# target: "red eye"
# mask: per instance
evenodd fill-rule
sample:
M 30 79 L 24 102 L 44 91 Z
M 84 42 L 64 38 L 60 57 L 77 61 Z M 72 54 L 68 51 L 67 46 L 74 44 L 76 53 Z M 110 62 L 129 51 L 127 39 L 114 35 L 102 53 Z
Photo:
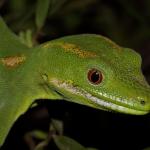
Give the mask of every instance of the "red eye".
M 101 83 L 103 78 L 101 71 L 98 70 L 93 68 L 94 69 L 89 70 L 88 75 L 88 79 L 91 83 L 96 85 Z

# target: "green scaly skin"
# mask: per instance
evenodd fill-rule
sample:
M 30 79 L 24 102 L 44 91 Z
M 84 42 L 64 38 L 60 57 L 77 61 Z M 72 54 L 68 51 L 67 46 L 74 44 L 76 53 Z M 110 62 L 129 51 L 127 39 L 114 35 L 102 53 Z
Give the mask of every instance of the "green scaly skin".
M 12 33 L 9 30 L 0 18 L 0 30 L 7 31 L 7 35 L 0 35 L 0 103 L 0 145 L 2 145 L 10 129 L 19 116 L 23 114 L 37 99 L 65 100 L 89 106 L 94 108 L 130 114 L 141 115 L 148 113 L 150 109 L 150 88 L 141 71 L 141 56 L 131 49 L 120 47 L 108 39 L 98 35 L 88 34 L 69 36 L 48 42 L 34 48 L 27 48 L 25 45 L 21 44 L 17 37 Z M 88 71 L 93 68 L 100 70 L 103 76 L 103 79 L 101 83 L 97 85 L 93 84 L 87 78 Z M 9 37 L 9 44 L 3 44 Z

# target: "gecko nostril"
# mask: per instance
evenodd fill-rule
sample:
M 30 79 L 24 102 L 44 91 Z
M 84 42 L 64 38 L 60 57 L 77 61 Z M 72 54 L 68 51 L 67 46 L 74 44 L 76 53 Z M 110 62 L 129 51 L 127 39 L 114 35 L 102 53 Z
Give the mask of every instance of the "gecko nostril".
M 139 102 L 143 105 L 145 105 L 146 102 L 143 100 L 142 100 Z

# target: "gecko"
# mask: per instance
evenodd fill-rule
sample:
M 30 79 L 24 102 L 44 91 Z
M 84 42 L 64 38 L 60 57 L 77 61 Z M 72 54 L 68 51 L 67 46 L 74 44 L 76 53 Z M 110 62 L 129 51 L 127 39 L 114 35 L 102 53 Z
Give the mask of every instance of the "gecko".
M 103 36 L 95 34 L 84 34 L 67 36 L 46 42 L 34 47 L 30 48 L 23 44 L 17 36 L 7 27 L 2 18 L 0 18 L 0 145 L 3 144 L 11 128 L 17 119 L 29 109 L 38 99 L 57 100 L 64 100 L 75 103 L 98 109 L 136 115 L 143 115 L 149 113 L 150 109 L 150 87 L 145 78 L 142 72 L 141 67 L 142 60 L 140 55 L 132 49 L 122 47 L 109 39 Z

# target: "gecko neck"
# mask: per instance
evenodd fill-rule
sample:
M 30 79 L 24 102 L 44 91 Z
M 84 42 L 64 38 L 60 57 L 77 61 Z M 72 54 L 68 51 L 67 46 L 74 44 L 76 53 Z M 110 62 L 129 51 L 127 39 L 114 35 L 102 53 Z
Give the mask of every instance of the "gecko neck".
M 48 72 L 52 72 L 52 70 L 49 70 L 48 67 L 49 63 L 48 56 L 47 54 L 51 54 L 50 51 L 52 50 L 41 50 L 40 48 L 36 48 L 32 50 L 32 52 L 27 56 L 29 57 L 25 68 L 26 68 L 26 76 L 25 83 L 27 80 L 30 91 L 28 92 L 31 93 L 31 99 L 49 99 L 53 100 L 62 99 L 62 98 L 59 94 L 54 91 L 52 87 L 49 85 L 47 76 Z

